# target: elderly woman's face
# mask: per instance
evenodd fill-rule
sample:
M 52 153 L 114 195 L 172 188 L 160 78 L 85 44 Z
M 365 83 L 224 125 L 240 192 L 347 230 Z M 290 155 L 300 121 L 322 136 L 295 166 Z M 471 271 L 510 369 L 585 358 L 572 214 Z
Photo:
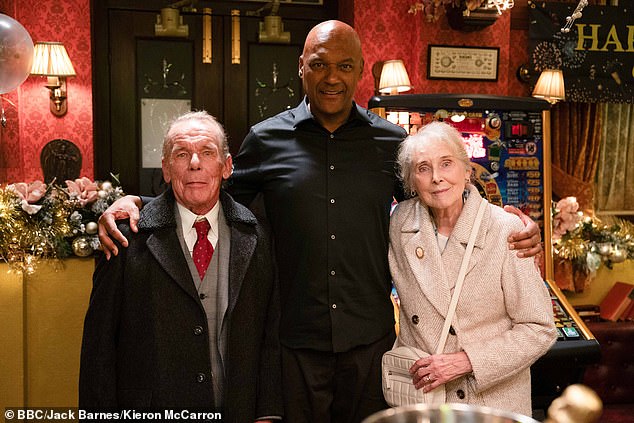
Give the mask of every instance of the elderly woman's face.
M 420 199 L 427 205 L 433 209 L 453 209 L 460 210 L 462 206 L 462 195 L 466 185 L 466 181 L 470 175 L 470 170 L 466 170 L 464 163 L 457 158 L 447 143 L 432 139 L 421 142 L 412 157 L 414 185 Z

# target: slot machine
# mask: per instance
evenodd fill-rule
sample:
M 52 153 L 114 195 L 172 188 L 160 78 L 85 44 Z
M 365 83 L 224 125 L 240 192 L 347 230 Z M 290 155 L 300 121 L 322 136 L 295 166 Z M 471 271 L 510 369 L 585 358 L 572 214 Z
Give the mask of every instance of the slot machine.
M 457 128 L 462 134 L 467 151 L 471 158 L 473 170 L 472 177 L 482 196 L 492 203 L 501 206 L 509 204 L 518 208 L 540 225 L 544 242 L 545 283 L 550 293 L 559 338 L 548 353 L 537 361 L 531 368 L 533 406 L 536 416 L 544 413 L 552 401 L 570 384 L 580 383 L 586 366 L 597 361 L 600 355 L 599 344 L 554 282 L 551 230 L 550 118 L 549 103 L 535 98 L 448 94 L 436 95 L 421 95 L 416 94 L 374 97 L 369 100 L 369 109 L 386 119 L 403 127 L 408 133 L 413 134 L 423 125 L 435 120 L 447 122 Z

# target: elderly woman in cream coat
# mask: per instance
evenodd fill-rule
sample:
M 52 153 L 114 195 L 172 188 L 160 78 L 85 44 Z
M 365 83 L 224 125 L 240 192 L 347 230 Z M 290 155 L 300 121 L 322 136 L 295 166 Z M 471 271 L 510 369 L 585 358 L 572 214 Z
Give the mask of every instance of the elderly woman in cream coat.
M 446 401 L 487 406 L 531 416 L 531 395 L 530 366 L 551 347 L 556 338 L 551 301 L 547 289 L 532 260 L 518 258 L 515 252 L 507 248 L 506 239 L 511 232 L 521 230 L 523 226 L 520 219 L 488 203 L 478 232 L 462 290 L 443 354 L 434 354 L 448 309 L 462 259 L 481 198 L 477 190 L 470 182 L 471 167 L 459 132 L 446 123 L 432 122 L 403 142 L 398 159 L 404 186 L 414 197 L 397 205 L 391 219 L 389 261 L 393 279 L 400 298 L 400 331 L 398 343 L 416 347 L 433 355 L 416 361 L 410 370 L 415 387 L 428 392 L 442 385 L 446 387 Z

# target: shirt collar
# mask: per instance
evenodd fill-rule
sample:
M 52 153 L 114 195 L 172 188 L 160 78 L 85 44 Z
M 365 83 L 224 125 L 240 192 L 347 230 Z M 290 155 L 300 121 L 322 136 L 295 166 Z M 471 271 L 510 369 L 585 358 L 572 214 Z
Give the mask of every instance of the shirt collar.
M 179 203 L 177 202 L 177 207 L 180 217 L 182 233 L 186 234 L 192 229 L 195 222 L 198 216 L 194 213 Z M 220 202 L 218 200 L 213 208 L 203 216 L 207 219 L 211 226 L 210 230 L 212 234 L 218 234 L 218 218 L 220 206 L 219 207 Z
M 295 121 L 294 127 L 296 127 L 302 123 L 308 121 L 312 121 L 317 123 L 308 106 L 309 102 L 307 97 L 305 96 L 302 102 L 294 109 Z M 365 124 L 371 125 L 372 123 L 368 115 L 368 112 L 353 101 L 351 114 L 344 125 L 354 121 L 358 121 Z

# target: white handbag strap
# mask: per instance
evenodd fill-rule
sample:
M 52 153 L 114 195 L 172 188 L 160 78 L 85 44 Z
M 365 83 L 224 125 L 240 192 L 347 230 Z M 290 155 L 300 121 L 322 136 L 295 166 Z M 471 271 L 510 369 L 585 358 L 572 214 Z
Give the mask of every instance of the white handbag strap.
M 444 349 L 450 328 L 457 305 L 470 258 L 479 229 L 484 212 L 488 203 L 486 199 L 482 199 L 474 222 L 472 228 L 466 249 L 463 258 L 449 308 L 441 334 L 440 340 L 436 350 L 436 354 L 441 354 Z

